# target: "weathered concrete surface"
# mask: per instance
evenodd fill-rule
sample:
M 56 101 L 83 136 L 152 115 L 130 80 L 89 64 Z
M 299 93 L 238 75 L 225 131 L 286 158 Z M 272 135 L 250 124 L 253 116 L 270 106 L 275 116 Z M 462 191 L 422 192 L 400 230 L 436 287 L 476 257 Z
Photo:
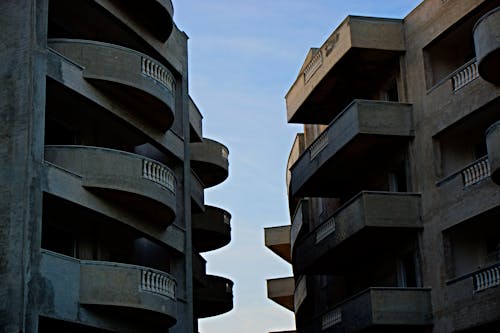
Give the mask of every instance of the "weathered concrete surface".
M 191 164 L 193 169 L 200 178 L 206 188 L 214 186 L 224 181 L 228 176 L 229 161 L 228 160 L 229 152 L 226 146 L 214 140 L 203 138 L 203 141 L 199 143 L 191 143 Z
M 286 226 L 270 227 L 264 229 L 265 233 L 265 246 L 289 263 L 291 263 L 291 249 L 290 245 L 291 225 L 284 225 Z
M 500 122 L 496 122 L 487 130 L 486 135 L 486 139 L 488 154 L 488 158 L 491 170 L 491 178 L 496 184 L 500 185 Z
M 194 302 L 194 313 L 196 318 L 204 318 L 222 314 L 230 311 L 233 307 L 233 282 L 229 279 L 223 277 L 212 275 L 206 275 L 204 286 L 196 287 L 195 285 Z
M 288 277 L 284 278 L 268 279 L 267 282 L 267 290 L 268 298 L 274 301 L 278 304 L 282 306 L 291 311 L 294 311 L 294 297 L 295 281 L 293 277 Z
M 2 32 L 0 39 L 0 116 L 0 214 L 0 278 L 1 282 L 0 295 L 0 331 L 8 333 L 24 332 L 29 333 L 37 333 L 38 300 L 42 297 L 37 275 L 39 262 L 38 248 L 40 243 L 41 217 L 41 180 L 39 167 L 43 158 L 43 134 L 45 91 L 45 51 L 47 2 L 43 0 L 31 1 L 8 0 L 0 2 L 0 25 Z
M 204 213 L 192 214 L 192 229 L 193 245 L 198 251 L 203 252 L 210 251 L 221 248 L 229 243 L 231 239 L 231 215 L 223 209 L 216 207 L 206 205 Z

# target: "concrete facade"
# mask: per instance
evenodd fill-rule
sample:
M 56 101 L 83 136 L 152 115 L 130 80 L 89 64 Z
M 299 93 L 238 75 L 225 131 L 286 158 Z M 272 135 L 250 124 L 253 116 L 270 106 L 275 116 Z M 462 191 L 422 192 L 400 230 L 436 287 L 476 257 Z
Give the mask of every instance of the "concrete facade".
M 500 85 L 499 16 L 500 0 L 425 0 L 402 20 L 362 17 L 348 17 L 321 46 L 310 50 L 296 80 L 286 96 L 288 122 L 304 123 L 304 132 L 298 134 L 292 147 L 287 170 L 287 182 L 290 211 L 290 234 L 272 242 L 284 249 L 288 240 L 296 288 L 289 292 L 290 278 L 268 282 L 268 296 L 284 298 L 284 290 L 293 295 L 294 307 L 282 304 L 295 312 L 297 332 L 497 332 L 500 328 L 500 230 L 497 222 L 500 216 L 499 155 Z
M 13 333 L 55 332 L 197 332 L 197 318 L 220 315 L 233 308 L 232 280 L 207 274 L 201 252 L 217 249 L 231 242 L 230 214 L 218 207 L 204 206 L 204 189 L 222 183 L 228 176 L 228 148 L 202 136 L 203 116 L 188 93 L 187 36 L 174 25 L 171 0 L 120 1 L 104 0 L 9 0 L 1 2 L 0 99 L 0 272 L 0 332 Z

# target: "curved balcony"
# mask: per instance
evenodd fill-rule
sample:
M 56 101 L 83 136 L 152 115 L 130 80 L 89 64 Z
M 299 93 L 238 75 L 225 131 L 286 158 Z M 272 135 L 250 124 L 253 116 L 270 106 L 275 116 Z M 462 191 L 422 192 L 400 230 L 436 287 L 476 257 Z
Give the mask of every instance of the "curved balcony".
M 480 18 L 476 24 L 473 31 L 475 48 L 479 64 L 478 67 L 479 73 L 483 79 L 497 85 L 500 84 L 500 7 L 497 7 Z
M 293 277 L 288 277 L 284 278 L 268 279 L 267 282 L 267 290 L 268 298 L 272 300 L 278 304 L 291 311 L 294 311 L 294 295 L 295 283 Z
M 138 310 L 155 313 L 163 316 L 170 326 L 174 324 L 177 312 L 176 299 L 176 280 L 165 272 L 139 266 L 108 262 L 90 261 L 81 261 L 80 274 L 80 304 L 103 306 L 130 310 L 131 315 Z
M 308 327 L 304 327 L 301 331 L 306 333 L 321 332 L 329 333 L 346 332 L 365 332 L 370 331 L 370 328 L 378 328 L 377 332 L 382 331 L 391 331 L 399 329 L 403 331 L 414 332 L 417 327 L 423 327 L 432 325 L 433 321 L 431 301 L 431 290 L 426 288 L 370 288 L 362 292 L 349 298 L 314 320 Z
M 492 125 L 486 132 L 486 138 L 488 154 L 488 158 L 491 172 L 491 178 L 496 184 L 500 185 L 500 121 Z
M 50 5 L 50 17 L 58 26 L 89 39 L 97 39 L 99 35 L 104 41 L 111 38 L 116 41 L 129 42 L 136 41 L 131 36 L 130 29 L 142 39 L 151 43 L 150 39 L 156 40 L 163 43 L 168 39 L 173 29 L 173 6 L 171 0 L 144 0 L 140 1 L 124 0 L 96 0 L 92 1 L 80 0 L 74 0 L 70 2 L 63 0 L 51 0 Z M 93 17 L 91 26 L 85 19 L 89 17 Z
M 221 183 L 228 177 L 228 168 L 229 164 L 228 159 L 229 151 L 224 145 L 214 140 L 203 138 L 203 141 L 199 143 L 190 143 L 191 153 L 191 166 L 192 168 L 200 178 L 206 188 L 212 187 Z
M 188 108 L 189 110 L 190 136 L 190 142 L 200 142 L 203 140 L 202 133 L 202 122 L 203 116 L 194 102 L 190 96 L 189 98 Z
M 226 211 L 220 208 L 211 206 L 205 206 L 205 212 L 203 213 L 192 215 L 192 232 L 193 244 L 196 249 L 201 252 L 211 251 L 222 247 L 228 244 L 231 239 L 231 224 L 230 226 L 231 215 Z
M 384 160 L 384 156 L 390 156 L 398 147 L 404 147 L 413 135 L 412 110 L 412 105 L 392 102 L 355 100 L 340 114 L 336 117 L 324 131 L 307 149 L 292 167 L 291 174 L 290 196 L 299 197 L 334 197 L 353 188 L 363 188 L 360 184 L 363 176 L 367 174 L 367 170 L 380 163 Z
M 204 318 L 219 315 L 230 311 L 233 307 L 233 282 L 227 278 L 210 275 L 206 275 L 204 286 L 197 288 L 195 286 L 194 297 L 194 314 L 196 318 Z
M 349 16 L 344 21 L 331 35 L 319 49 L 315 48 L 310 51 L 295 81 L 286 96 L 287 116 L 290 123 L 328 124 L 352 99 L 364 96 L 369 96 L 374 86 L 380 86 L 380 78 L 386 78 L 388 73 L 399 68 L 399 57 L 405 50 L 404 33 L 402 20 L 374 18 L 369 17 Z M 352 96 L 357 93 L 361 96 Z
M 295 275 L 312 273 L 325 274 L 342 272 L 351 265 L 371 255 L 395 248 L 409 236 L 414 235 L 422 226 L 420 215 L 420 195 L 408 193 L 380 192 L 361 192 L 341 207 L 331 216 L 313 230 L 299 242 L 295 244 L 293 255 L 293 265 Z
M 81 177 L 81 183 L 83 187 L 120 204 L 124 207 L 144 216 L 164 227 L 172 223 L 175 217 L 176 209 L 176 179 L 174 173 L 163 164 L 136 154 L 104 148 L 83 146 L 45 146 L 45 160 L 71 172 Z
M 86 40 L 58 39 L 50 39 L 48 43 L 49 47 L 55 50 L 79 65 L 83 67 L 83 77 L 102 89 L 106 93 L 117 98 L 122 103 L 134 106 L 141 115 L 143 119 L 164 131 L 169 129 L 174 119 L 174 113 L 175 79 L 168 69 L 153 59 L 139 52 L 116 45 Z
M 151 320 L 171 327 L 177 319 L 176 281 L 170 274 L 161 271 L 141 266 L 112 262 L 79 260 L 42 249 L 41 266 L 41 272 L 45 279 L 50 282 L 52 296 L 51 311 L 56 311 L 75 321 L 79 321 L 80 306 L 89 307 L 98 307 L 103 310 L 107 310 L 110 314 L 117 313 L 121 314 L 126 322 L 127 317 L 134 320 Z

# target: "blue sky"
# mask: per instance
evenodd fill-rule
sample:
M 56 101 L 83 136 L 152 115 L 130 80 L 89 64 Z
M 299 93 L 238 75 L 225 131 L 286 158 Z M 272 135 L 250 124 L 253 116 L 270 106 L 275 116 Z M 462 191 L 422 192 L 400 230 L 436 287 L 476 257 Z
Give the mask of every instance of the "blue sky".
M 227 181 L 206 191 L 206 203 L 227 209 L 232 215 L 232 241 L 226 247 L 203 255 L 207 260 L 207 273 L 230 277 L 234 282 L 234 309 L 229 313 L 200 321 L 200 333 L 260 333 L 294 329 L 293 314 L 267 299 L 266 278 L 291 276 L 291 267 L 264 246 L 264 227 L 290 224 L 286 197 L 285 174 L 288 154 L 296 132 L 302 131 L 300 126 L 287 124 L 284 97 L 296 77 L 310 47 L 319 47 L 348 14 L 359 15 L 402 18 L 421 1 L 418 0 L 173 0 L 176 24 L 189 35 L 189 74 L 190 94 L 204 115 L 203 128 L 204 136 L 224 143 L 230 150 L 230 176 Z

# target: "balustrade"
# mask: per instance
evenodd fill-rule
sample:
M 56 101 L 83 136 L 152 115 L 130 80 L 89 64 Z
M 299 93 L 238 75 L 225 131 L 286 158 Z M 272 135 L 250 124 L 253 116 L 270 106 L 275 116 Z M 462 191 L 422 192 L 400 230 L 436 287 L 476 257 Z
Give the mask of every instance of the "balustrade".
M 461 175 L 462 173 L 462 178 L 464 187 L 472 185 L 480 181 L 490 177 L 491 173 L 489 162 L 486 156 L 476 161 L 471 165 L 462 170 Z
M 474 58 L 473 60 L 469 62 L 456 71 L 454 75 L 450 78 L 452 79 L 453 92 L 457 91 L 466 85 L 474 80 L 479 77 L 478 66 L 477 62 Z
M 321 66 L 323 62 L 323 58 L 321 50 L 318 50 L 315 56 L 314 56 L 306 67 L 304 71 L 304 79 L 306 83 L 310 80 L 310 79 Z
M 313 160 L 328 144 L 328 129 L 327 129 L 313 142 L 309 148 L 310 156 L 310 160 Z
M 161 65 L 152 60 L 149 59 L 142 56 L 141 61 L 141 73 L 151 78 L 164 86 L 172 92 L 175 91 L 175 81 L 173 77 L 168 70 Z
M 322 320 L 322 330 L 326 330 L 334 325 L 339 323 L 342 322 L 342 315 L 341 308 L 337 308 L 323 315 Z
M 331 217 L 320 225 L 317 229 L 316 232 L 316 239 L 315 243 L 317 244 L 327 237 L 328 236 L 335 231 L 336 228 L 335 221 L 334 217 Z
M 174 280 L 167 275 L 167 274 L 155 271 L 143 269 L 141 275 L 142 275 L 141 282 L 141 289 L 145 291 L 152 292 L 157 294 L 175 299 L 175 288 L 176 284 Z
M 162 165 L 153 161 L 144 159 L 143 162 L 143 177 L 165 187 L 171 191 L 175 193 L 175 177 L 173 173 L 169 169 Z
M 498 286 L 500 285 L 500 263 L 495 266 L 475 273 L 473 277 L 474 285 L 474 292 L 477 292 Z

